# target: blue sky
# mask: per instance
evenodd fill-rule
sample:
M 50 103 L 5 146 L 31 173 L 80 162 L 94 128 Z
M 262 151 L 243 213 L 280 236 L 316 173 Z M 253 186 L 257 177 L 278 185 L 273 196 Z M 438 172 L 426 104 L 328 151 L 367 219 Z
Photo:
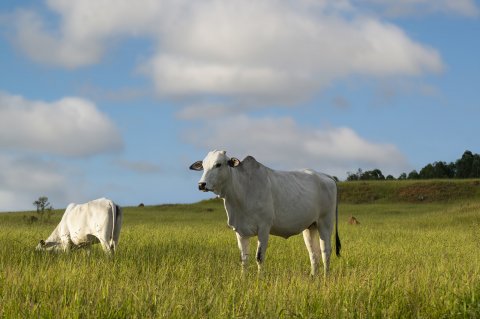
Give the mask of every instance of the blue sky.
M 228 155 L 240 158 L 251 155 L 271 168 L 286 169 L 311 168 L 344 178 L 350 170 L 379 168 L 386 174 L 399 175 L 438 160 L 455 161 L 466 149 L 480 153 L 479 124 L 480 58 L 480 4 L 472 0 L 348 0 L 184 1 L 49 0 L 45 1 L 1 1 L 0 10 L 0 211 L 33 209 L 32 202 L 40 196 L 47 195 L 56 208 L 105 196 L 123 205 L 193 202 L 213 196 L 196 191 L 199 173 L 187 170 L 190 164 L 204 157 L 209 150 L 225 149 Z

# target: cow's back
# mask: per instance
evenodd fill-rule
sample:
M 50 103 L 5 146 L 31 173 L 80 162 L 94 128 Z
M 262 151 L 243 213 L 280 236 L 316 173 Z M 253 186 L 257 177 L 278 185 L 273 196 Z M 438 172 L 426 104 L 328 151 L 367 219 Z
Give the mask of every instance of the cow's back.
M 86 239 L 88 235 L 95 234 L 107 227 L 111 231 L 110 225 L 112 220 L 112 201 L 104 198 L 95 200 L 82 204 L 74 205 L 71 209 L 67 211 L 66 222 L 68 228 L 73 242 L 82 242 Z

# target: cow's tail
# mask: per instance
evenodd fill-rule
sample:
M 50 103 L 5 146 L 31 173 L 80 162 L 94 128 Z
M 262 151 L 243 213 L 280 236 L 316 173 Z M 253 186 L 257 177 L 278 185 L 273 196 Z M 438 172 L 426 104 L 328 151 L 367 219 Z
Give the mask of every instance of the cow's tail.
M 113 252 L 115 252 L 116 247 L 115 238 L 115 233 L 116 225 L 118 214 L 118 207 L 113 201 L 111 202 L 112 206 L 112 231 L 110 240 L 109 244 L 110 246 L 110 250 Z
M 335 244 L 336 254 L 339 258 L 340 256 L 341 244 L 340 239 L 338 233 L 338 212 L 339 194 L 337 181 L 333 178 L 332 179 L 334 180 L 336 187 L 336 202 L 335 215 L 336 213 L 335 219 L 336 217 L 335 226 Z

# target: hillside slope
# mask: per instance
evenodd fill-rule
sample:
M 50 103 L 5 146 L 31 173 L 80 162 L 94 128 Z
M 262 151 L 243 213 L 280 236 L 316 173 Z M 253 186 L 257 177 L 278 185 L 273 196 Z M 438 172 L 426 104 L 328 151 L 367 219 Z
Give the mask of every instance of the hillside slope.
M 451 202 L 463 200 L 480 200 L 480 180 L 476 179 L 470 179 L 468 180 L 437 180 L 375 181 L 342 182 L 338 183 L 339 189 L 340 202 L 356 204 L 359 203 L 371 203 L 378 202 L 382 203 L 391 202 L 399 202 L 420 203 L 425 202 L 429 203 L 434 202 Z

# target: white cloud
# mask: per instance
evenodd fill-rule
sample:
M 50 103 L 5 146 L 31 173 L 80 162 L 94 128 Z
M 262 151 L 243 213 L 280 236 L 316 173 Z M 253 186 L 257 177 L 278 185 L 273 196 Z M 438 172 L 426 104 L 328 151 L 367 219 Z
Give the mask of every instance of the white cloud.
M 365 17 L 352 1 L 301 1 L 273 0 L 252 2 L 207 0 L 199 2 L 166 0 L 162 1 L 146 0 L 141 2 L 124 0 L 85 1 L 51 0 L 46 2 L 49 9 L 59 15 L 60 21 L 55 29 L 34 11 L 18 11 L 16 17 L 17 43 L 26 54 L 40 62 L 72 68 L 98 63 L 106 53 L 110 43 L 124 37 L 149 37 L 158 49 L 141 68 L 152 78 L 156 90 L 160 95 L 169 97 L 205 95 L 217 95 L 235 98 L 247 96 L 259 98 L 262 102 L 287 104 L 306 99 L 335 81 L 353 75 L 376 77 L 416 76 L 429 72 L 440 72 L 444 66 L 437 51 L 413 40 L 401 29 L 392 24 L 373 17 Z
M 28 100 L 22 97 L 0 92 L 0 147 L 4 149 L 26 151 L 41 154 L 53 154 L 67 156 L 85 156 L 121 150 L 123 144 L 122 139 L 118 130 L 109 118 L 98 110 L 93 103 L 84 99 L 69 97 L 52 102 L 34 101 Z
M 38 62 L 53 65 L 57 65 L 68 68 L 75 68 L 99 62 L 106 51 L 108 45 L 118 37 L 125 36 L 142 36 L 155 32 L 155 27 L 163 17 L 160 11 L 163 7 L 162 1 L 144 0 L 140 5 L 137 1 L 121 0 L 98 1 L 92 0 L 83 1 L 47 0 L 46 4 L 50 10 L 59 15 L 60 20 L 58 26 L 53 26 L 45 22 L 39 14 L 31 10 L 21 10 L 16 13 L 14 22 L 17 32 L 14 38 L 19 47 L 29 56 Z
M 53 34 L 47 30 L 43 18 L 33 11 L 19 11 L 16 17 L 17 32 L 14 39 L 18 47 L 34 61 L 50 65 L 59 65 L 68 68 L 73 68 L 98 62 L 103 54 L 105 49 L 102 43 L 96 39 L 90 38 L 82 38 L 78 39 L 68 36 L 59 36 L 57 31 Z
M 202 94 L 208 95 L 211 94 L 240 96 L 250 94 L 257 96 L 269 95 L 280 95 L 293 84 L 291 76 L 283 71 L 268 66 L 252 67 L 246 65 L 231 63 L 208 62 L 189 57 L 185 58 L 174 56 L 159 55 L 151 62 L 152 70 L 151 75 L 153 78 L 157 91 L 164 95 L 175 96 L 184 96 Z
M 255 96 L 275 103 L 306 98 L 335 81 L 355 74 L 378 77 L 419 75 L 428 72 L 440 72 L 444 68 L 438 52 L 412 40 L 398 27 L 375 19 L 358 17 L 350 19 L 337 15 L 312 14 L 301 8 L 264 2 L 253 9 L 251 5 L 236 2 L 214 3 L 193 12 L 192 16 L 185 18 L 181 28 L 164 37 L 161 48 L 148 66 L 158 92 L 167 95 L 206 95 L 215 94 L 234 97 Z
M 73 199 L 81 197 L 82 187 L 77 179 L 72 179 L 72 175 L 67 176 L 65 168 L 57 163 L 36 158 L 30 157 L 21 157 L 9 156 L 0 154 L 0 212 L 12 210 L 34 210 L 32 203 L 41 196 L 47 196 L 54 207 L 55 208 L 65 207 L 66 204 Z
M 202 127 L 187 132 L 183 137 L 190 143 L 206 150 L 223 149 L 227 150 L 230 156 L 242 157 L 248 155 L 252 155 L 265 164 L 275 168 L 290 169 L 308 167 L 312 168 L 341 177 L 345 177 L 347 171 L 353 171 L 360 167 L 366 169 L 379 168 L 389 174 L 399 174 L 411 168 L 402 153 L 392 144 L 370 141 L 363 138 L 350 128 L 344 127 L 335 128 L 331 127 L 321 129 L 315 128 L 302 128 L 291 118 L 250 118 L 243 115 L 211 121 Z

